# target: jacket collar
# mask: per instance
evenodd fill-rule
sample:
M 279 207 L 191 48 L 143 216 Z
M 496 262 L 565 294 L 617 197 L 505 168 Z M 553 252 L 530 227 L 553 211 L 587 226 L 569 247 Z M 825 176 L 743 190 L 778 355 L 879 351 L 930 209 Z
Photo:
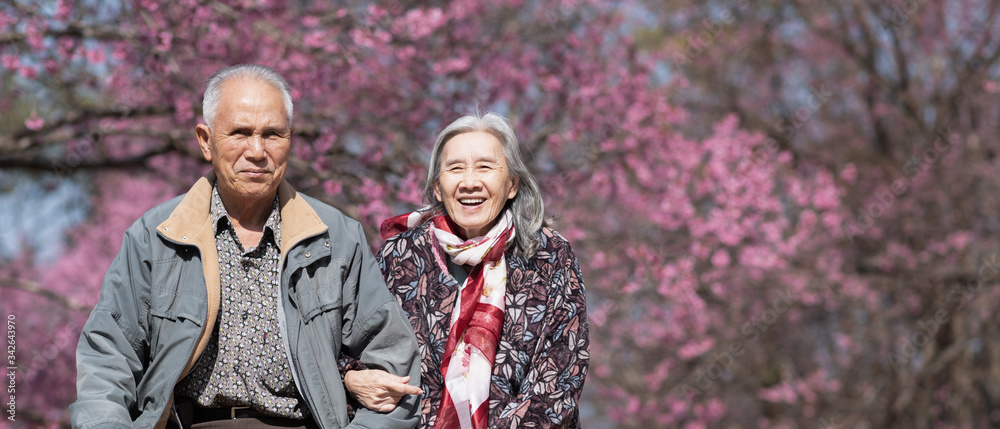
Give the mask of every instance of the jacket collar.
M 167 219 L 158 226 L 157 230 L 166 238 L 182 244 L 191 244 L 203 248 L 210 245 L 214 248 L 214 228 L 211 221 L 210 208 L 212 191 L 216 178 L 214 171 L 207 174 L 197 181 Z M 326 231 L 327 227 L 309 204 L 287 181 L 282 181 L 278 189 L 279 210 L 281 211 L 281 226 L 282 230 L 280 247 L 282 255 L 286 255 L 289 249 L 303 239 Z

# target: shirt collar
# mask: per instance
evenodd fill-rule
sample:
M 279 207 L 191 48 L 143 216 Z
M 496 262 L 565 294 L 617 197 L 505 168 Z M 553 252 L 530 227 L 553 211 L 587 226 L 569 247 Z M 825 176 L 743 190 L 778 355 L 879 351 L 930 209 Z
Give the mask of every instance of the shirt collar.
M 227 225 L 231 225 L 228 214 L 219 194 L 217 185 L 214 185 L 211 198 L 210 211 L 211 218 L 216 234 L 225 229 Z M 275 244 L 280 243 L 280 214 L 278 197 L 275 196 L 271 211 L 264 227 L 264 237 L 268 236 L 267 231 L 270 230 Z M 224 220 L 225 223 L 219 223 Z

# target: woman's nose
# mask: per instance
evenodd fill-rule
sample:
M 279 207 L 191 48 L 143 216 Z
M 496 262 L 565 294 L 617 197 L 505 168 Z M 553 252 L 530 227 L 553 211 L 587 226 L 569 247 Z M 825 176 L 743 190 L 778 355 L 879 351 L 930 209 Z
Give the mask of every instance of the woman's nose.
M 461 186 L 468 188 L 472 188 L 477 187 L 481 183 L 480 176 L 475 170 L 474 168 L 467 168 L 463 170 L 461 178 Z

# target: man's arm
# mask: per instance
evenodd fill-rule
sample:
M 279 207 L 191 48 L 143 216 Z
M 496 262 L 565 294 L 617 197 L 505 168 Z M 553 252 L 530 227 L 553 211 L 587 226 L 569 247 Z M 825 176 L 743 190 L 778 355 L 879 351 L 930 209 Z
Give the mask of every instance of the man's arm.
M 384 413 L 392 410 L 404 395 L 420 395 L 424 393 L 421 388 L 409 384 L 409 377 L 401 377 L 376 369 L 369 369 L 359 361 L 347 355 L 342 355 L 338 366 L 341 372 L 345 387 L 349 394 L 359 402 L 361 406 Z M 387 270 L 392 271 L 385 264 L 390 263 L 380 249 L 376 254 L 376 261 L 379 265 L 383 278 L 388 278 Z M 387 285 L 391 294 L 396 295 L 392 285 Z
M 126 232 L 121 249 L 105 277 L 101 291 L 100 299 L 84 327 L 77 347 L 77 400 L 70 407 L 72 428 L 130 428 L 134 425 L 128 409 L 136 407 L 136 383 L 142 376 L 144 356 L 145 328 L 138 319 L 138 313 L 142 300 L 135 292 L 149 293 L 149 273 L 141 261 L 140 255 L 142 246 L 148 246 L 145 233 L 138 222 Z
M 344 285 L 344 300 L 345 320 L 343 334 L 343 343 L 346 354 L 355 357 L 368 368 L 383 370 L 395 376 L 409 377 L 408 384 L 419 390 L 420 376 L 420 356 L 413 330 L 399 305 L 389 292 L 359 224 L 356 233 L 361 242 L 355 253 L 351 271 Z M 358 410 L 355 419 L 351 422 L 351 427 L 384 428 L 412 428 L 418 423 L 419 405 L 419 395 L 403 394 L 398 404 L 391 412 L 384 414 L 366 408 Z

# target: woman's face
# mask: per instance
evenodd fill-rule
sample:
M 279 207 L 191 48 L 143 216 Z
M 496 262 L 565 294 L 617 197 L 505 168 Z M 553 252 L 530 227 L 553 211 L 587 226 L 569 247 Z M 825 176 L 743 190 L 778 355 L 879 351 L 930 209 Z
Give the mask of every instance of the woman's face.
M 511 179 L 500 141 L 491 134 L 484 132 L 469 132 L 454 136 L 445 143 L 440 156 L 440 175 L 434 189 L 434 196 L 442 202 L 449 216 L 460 227 L 465 239 L 484 236 L 496 222 L 507 201 L 517 194 L 518 182 Z

